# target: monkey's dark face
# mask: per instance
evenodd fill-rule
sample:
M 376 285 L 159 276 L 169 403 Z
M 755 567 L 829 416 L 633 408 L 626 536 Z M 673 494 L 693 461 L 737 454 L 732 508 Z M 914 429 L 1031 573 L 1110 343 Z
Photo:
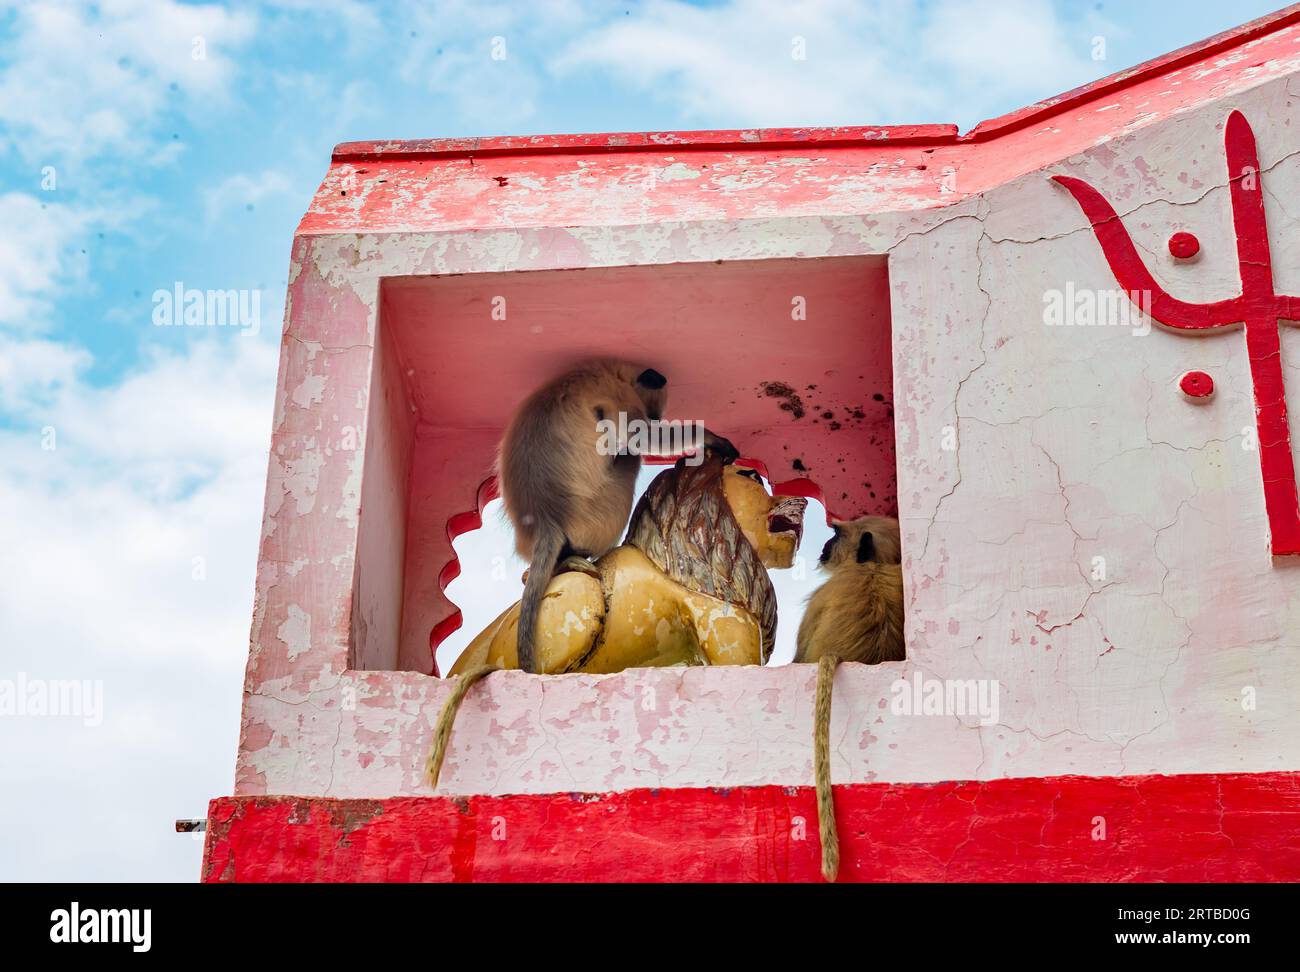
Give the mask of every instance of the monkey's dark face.
M 868 531 L 863 531 L 854 539 L 852 531 L 848 530 L 841 524 L 834 524 L 834 534 L 823 547 L 819 561 L 821 565 L 832 569 L 847 563 L 865 563 L 876 559 L 876 554 L 873 535 Z
M 896 564 L 901 562 L 901 552 L 898 526 L 897 521 L 887 517 L 866 516 L 850 521 L 840 521 L 833 524 L 834 536 L 824 545 L 819 563 L 830 571 L 846 565 L 873 562 Z

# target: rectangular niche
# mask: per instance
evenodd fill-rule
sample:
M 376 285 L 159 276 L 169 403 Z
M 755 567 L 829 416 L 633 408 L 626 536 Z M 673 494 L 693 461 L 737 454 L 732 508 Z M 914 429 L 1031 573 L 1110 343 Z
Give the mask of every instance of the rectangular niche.
M 456 574 L 449 534 L 471 527 L 492 470 L 495 449 L 513 407 L 539 383 L 588 356 L 623 357 L 658 369 L 670 378 L 669 418 L 699 419 L 734 441 L 744 456 L 759 460 L 772 483 L 788 492 L 817 492 L 834 515 L 897 514 L 888 261 L 883 255 L 389 278 L 382 281 L 367 429 L 353 605 L 351 658 L 356 669 L 431 671 L 430 632 L 454 612 L 440 588 Z

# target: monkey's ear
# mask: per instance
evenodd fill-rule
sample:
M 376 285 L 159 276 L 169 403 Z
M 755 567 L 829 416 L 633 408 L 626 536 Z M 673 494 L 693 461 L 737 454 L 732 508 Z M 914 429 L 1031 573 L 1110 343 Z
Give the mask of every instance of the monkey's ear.
M 865 563 L 875 559 L 875 548 L 873 535 L 869 532 L 864 532 L 860 539 L 857 554 L 857 563 Z
M 636 383 L 652 390 L 657 390 L 663 388 L 667 382 L 667 378 L 659 372 L 653 369 L 646 369 L 636 378 Z

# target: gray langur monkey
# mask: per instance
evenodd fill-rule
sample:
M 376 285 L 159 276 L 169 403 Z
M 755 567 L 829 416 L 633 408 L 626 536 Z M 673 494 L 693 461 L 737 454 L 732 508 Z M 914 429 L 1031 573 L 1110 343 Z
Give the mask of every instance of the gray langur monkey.
M 904 660 L 904 596 L 901 572 L 901 547 L 898 521 L 888 517 L 869 516 L 833 524 L 836 533 L 825 545 L 819 563 L 831 576 L 809 599 L 797 636 L 796 662 L 817 662 L 824 656 L 835 656 L 840 660 L 874 664 L 885 661 Z
M 517 646 L 519 668 L 536 674 L 536 625 L 540 603 L 558 564 L 576 557 L 578 569 L 595 570 L 581 558 L 597 559 L 618 544 L 631 511 L 641 456 L 628 449 L 603 449 L 600 422 L 617 423 L 622 412 L 629 423 L 661 420 L 667 401 L 667 378 L 658 371 L 621 361 L 597 360 L 586 363 L 545 384 L 524 401 L 507 428 L 499 449 L 497 473 L 506 513 L 514 528 L 517 553 L 530 564 L 520 609 Z M 732 443 L 705 430 L 703 446 L 719 453 L 728 463 L 739 456 Z

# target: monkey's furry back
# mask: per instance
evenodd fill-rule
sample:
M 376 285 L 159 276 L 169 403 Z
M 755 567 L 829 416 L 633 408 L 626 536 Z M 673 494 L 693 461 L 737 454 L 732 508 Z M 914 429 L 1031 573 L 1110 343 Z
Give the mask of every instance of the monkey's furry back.
M 827 655 L 835 655 L 841 660 L 870 664 L 904 660 L 904 600 L 901 568 L 898 564 L 868 563 L 847 564 L 836 569 L 826 583 L 810 596 L 798 633 L 795 662 L 814 662 Z
M 622 362 L 593 361 L 574 369 L 536 390 L 516 412 L 502 440 L 496 464 L 505 510 L 515 529 L 517 550 L 524 559 L 530 559 L 539 527 L 555 525 L 577 550 L 596 557 L 617 543 L 630 512 L 640 458 L 600 455 L 597 410 L 616 423 L 620 410 L 630 419 L 646 420 L 644 406 L 633 385 L 640 369 Z

